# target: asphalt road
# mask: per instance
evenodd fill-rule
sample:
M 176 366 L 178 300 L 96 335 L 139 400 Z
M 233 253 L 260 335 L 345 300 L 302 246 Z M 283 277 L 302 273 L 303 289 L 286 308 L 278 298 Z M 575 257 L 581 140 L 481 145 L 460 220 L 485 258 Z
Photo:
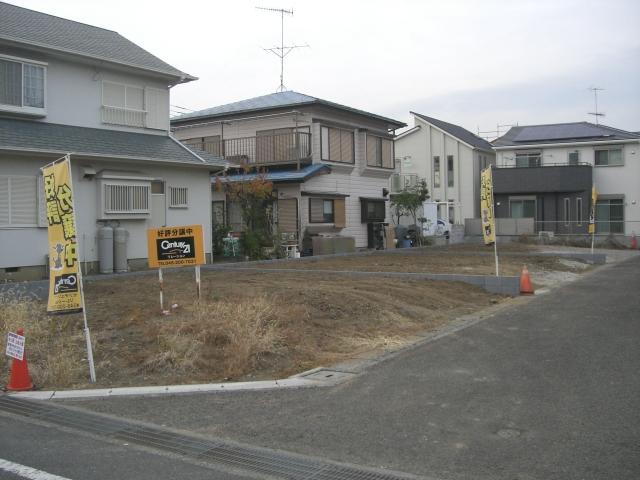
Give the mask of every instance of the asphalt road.
M 90 479 L 95 480 L 127 479 L 146 480 L 175 479 L 188 478 L 192 480 L 243 480 L 251 478 L 214 468 L 209 468 L 184 461 L 180 458 L 161 454 L 123 443 L 110 442 L 50 426 L 26 422 L 19 417 L 0 415 L 0 459 L 26 466 L 54 475 L 74 480 Z M 0 479 L 5 480 L 32 478 L 18 475 L 5 471 L 0 463 Z M 35 478 L 47 480 L 46 476 Z

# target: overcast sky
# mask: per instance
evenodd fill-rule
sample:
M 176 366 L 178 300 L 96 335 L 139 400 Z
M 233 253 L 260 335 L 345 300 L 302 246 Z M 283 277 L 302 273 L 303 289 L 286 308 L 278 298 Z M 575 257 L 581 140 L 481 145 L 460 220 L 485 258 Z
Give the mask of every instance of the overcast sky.
M 592 85 L 606 89 L 599 94 L 600 111 L 607 113 L 602 123 L 628 130 L 640 131 L 640 0 L 394 0 L 325 0 L 312 2 L 301 0 L 232 0 L 224 1 L 186 0 L 167 2 L 140 0 L 8 0 L 14 4 L 116 31 L 174 66 L 201 79 L 172 89 L 172 104 L 194 110 L 275 92 L 279 84 L 279 59 L 262 49 L 280 44 L 280 14 L 257 10 L 255 6 L 293 9 L 295 15 L 285 17 L 285 44 L 310 44 L 310 48 L 294 50 L 285 61 L 285 86 L 289 89 L 409 122 L 411 110 L 464 126 L 470 130 L 495 130 L 497 124 L 531 124 L 589 120 L 593 105 Z

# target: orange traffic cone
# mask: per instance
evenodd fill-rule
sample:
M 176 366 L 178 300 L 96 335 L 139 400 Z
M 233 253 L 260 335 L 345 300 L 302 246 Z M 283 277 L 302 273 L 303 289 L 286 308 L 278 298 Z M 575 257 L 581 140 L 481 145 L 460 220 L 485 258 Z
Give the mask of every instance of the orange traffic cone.
M 28 370 L 28 366 L 25 353 L 22 360 L 19 360 L 15 358 L 12 359 L 12 363 L 10 377 L 7 387 L 7 391 L 24 391 L 33 389 L 33 385 Z M 22 327 L 15 332 L 19 335 L 24 336 L 24 332 Z
M 635 250 L 638 248 L 638 244 L 635 232 L 633 232 L 632 235 L 630 247 L 631 249 Z
M 534 290 L 531 283 L 528 270 L 525 264 L 521 272 L 520 281 L 520 294 L 533 294 Z

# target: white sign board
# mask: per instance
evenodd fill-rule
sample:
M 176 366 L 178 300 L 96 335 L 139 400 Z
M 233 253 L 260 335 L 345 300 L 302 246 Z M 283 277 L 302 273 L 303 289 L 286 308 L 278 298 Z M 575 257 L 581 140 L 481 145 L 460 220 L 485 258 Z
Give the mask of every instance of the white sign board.
M 14 358 L 18 360 L 23 360 L 24 356 L 24 351 L 25 337 L 9 331 L 7 339 L 6 352 L 7 356 Z

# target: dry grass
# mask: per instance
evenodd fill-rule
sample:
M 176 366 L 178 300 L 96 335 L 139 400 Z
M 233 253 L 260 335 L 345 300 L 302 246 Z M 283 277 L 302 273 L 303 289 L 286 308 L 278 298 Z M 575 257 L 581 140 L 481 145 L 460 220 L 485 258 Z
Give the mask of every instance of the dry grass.
M 67 316 L 47 317 L 44 304 L 25 298 L 16 298 L 11 292 L 0 294 L 0 330 L 4 344 L 8 332 L 23 328 L 25 335 L 25 347 L 31 376 L 35 385 L 56 385 L 62 387 L 73 386 L 87 367 L 86 359 L 82 348 L 84 345 L 81 319 L 77 315 Z M 0 360 L 0 371 L 9 374 L 11 359 L 3 354 Z
M 219 369 L 220 364 L 225 377 L 238 377 L 260 367 L 263 360 L 268 357 L 280 354 L 283 349 L 283 337 L 278 319 L 283 315 L 282 309 L 273 300 L 263 296 L 239 302 L 225 300 L 196 302 L 193 307 L 192 315 L 165 318 L 151 325 L 147 335 L 156 335 L 158 346 L 157 352 L 149 356 L 144 363 L 144 368 L 150 372 L 170 370 L 178 374 L 188 374 L 196 370 L 210 371 Z

